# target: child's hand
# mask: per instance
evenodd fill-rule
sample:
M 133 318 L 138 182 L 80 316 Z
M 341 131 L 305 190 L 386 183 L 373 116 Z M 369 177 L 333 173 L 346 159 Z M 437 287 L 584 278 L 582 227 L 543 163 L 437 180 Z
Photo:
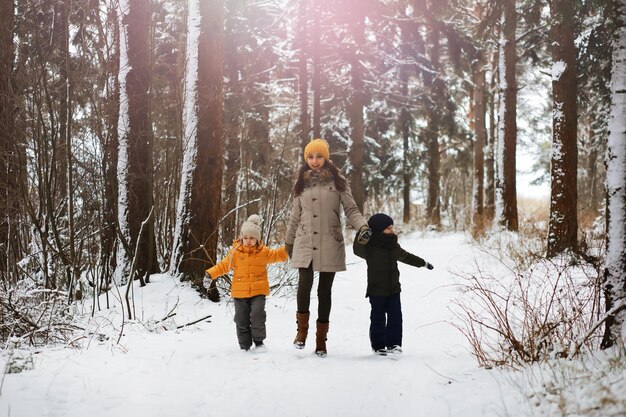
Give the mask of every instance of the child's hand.
M 210 287 L 212 280 L 212 278 L 207 274 L 206 273 L 203 279 L 203 287 L 207 289 Z
M 426 261 L 425 267 L 429 270 L 433 270 L 434 268 L 434 267 L 431 263 L 427 262 Z
M 369 241 L 372 235 L 372 232 L 369 226 L 365 225 L 360 228 L 360 229 L 357 235 L 357 241 L 359 244 L 366 245 Z

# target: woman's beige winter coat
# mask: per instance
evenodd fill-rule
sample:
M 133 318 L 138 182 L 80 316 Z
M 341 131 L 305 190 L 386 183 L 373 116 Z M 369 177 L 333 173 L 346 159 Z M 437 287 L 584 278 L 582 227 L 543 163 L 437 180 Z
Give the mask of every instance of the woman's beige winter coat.
M 349 224 L 357 230 L 366 225 L 366 220 L 360 212 L 348 187 L 345 192 L 339 192 L 336 188 L 331 172 L 323 168 L 317 176 L 313 171 L 305 171 L 305 188 L 301 195 L 294 197 L 293 204 L 285 241 L 294 246 L 290 265 L 294 268 L 306 268 L 312 263 L 313 271 L 328 272 L 346 271 L 345 260 L 345 246 L 340 215 L 340 210 L 342 206 Z

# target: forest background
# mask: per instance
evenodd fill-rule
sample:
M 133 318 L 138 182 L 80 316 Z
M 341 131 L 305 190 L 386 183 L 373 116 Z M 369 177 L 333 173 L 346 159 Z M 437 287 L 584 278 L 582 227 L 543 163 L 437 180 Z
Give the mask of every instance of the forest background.
M 214 263 L 230 245 L 242 220 L 254 212 L 263 216 L 265 242 L 282 243 L 289 208 L 294 174 L 302 162 L 302 149 L 311 138 L 323 137 L 330 143 L 331 159 L 349 178 L 355 199 L 365 215 L 384 210 L 406 226 L 437 231 L 469 231 L 478 243 L 494 233 L 509 232 L 541 242 L 533 258 L 550 259 L 566 254 L 570 264 L 589 263 L 597 274 L 584 285 L 595 289 L 582 344 L 608 347 L 623 338 L 625 249 L 624 204 L 624 64 L 624 1 L 534 0 L 473 1 L 401 0 L 204 0 L 134 0 L 104 1 L 0 0 L 0 135 L 1 153 L 0 260 L 3 344 L 16 337 L 33 345 L 63 340 L 64 330 L 40 320 L 48 309 L 63 309 L 86 296 L 93 297 L 135 280 L 148 285 L 151 273 L 167 271 L 199 286 L 205 269 Z M 534 155 L 531 170 L 537 182 L 549 186 L 549 208 L 519 214 L 516 161 L 520 147 Z M 213 288 L 208 295 L 215 300 L 227 293 L 228 280 L 221 289 Z M 282 287 L 294 285 L 294 275 L 286 273 Z M 478 362 L 490 362 L 477 348 Z M 134 316 L 129 299 L 127 315 Z

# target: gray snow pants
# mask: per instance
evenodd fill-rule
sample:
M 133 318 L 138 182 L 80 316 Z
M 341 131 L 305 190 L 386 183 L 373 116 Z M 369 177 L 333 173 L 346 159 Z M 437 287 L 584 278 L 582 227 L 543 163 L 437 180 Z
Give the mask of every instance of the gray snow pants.
M 262 342 L 266 337 L 266 313 L 265 309 L 266 295 L 259 295 L 249 298 L 238 298 L 234 299 L 235 307 L 235 313 L 234 320 L 236 327 L 238 342 L 241 349 L 249 349 L 253 342 Z

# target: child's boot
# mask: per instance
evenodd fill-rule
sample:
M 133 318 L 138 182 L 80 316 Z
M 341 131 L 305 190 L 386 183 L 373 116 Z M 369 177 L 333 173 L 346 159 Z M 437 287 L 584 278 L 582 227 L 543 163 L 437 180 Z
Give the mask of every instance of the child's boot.
M 317 321 L 316 344 L 316 348 L 315 352 L 318 356 L 323 357 L 327 357 L 327 350 L 326 345 L 328 329 L 329 329 L 329 322 L 323 323 Z
M 297 330 L 297 334 L 295 339 L 293 343 L 295 348 L 300 349 L 304 349 L 306 340 L 308 334 L 309 324 L 309 320 L 310 312 L 297 312 L 296 315 Z

